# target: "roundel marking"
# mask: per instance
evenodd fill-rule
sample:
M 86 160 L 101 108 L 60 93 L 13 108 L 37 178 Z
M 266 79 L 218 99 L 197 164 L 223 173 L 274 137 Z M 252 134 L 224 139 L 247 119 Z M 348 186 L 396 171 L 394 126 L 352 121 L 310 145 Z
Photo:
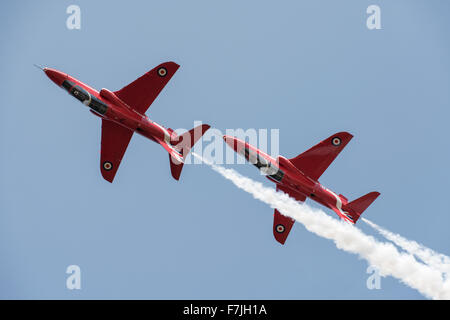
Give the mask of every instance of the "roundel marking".
M 107 161 L 106 160 L 103 164 L 103 168 L 107 171 L 111 170 L 113 166 L 111 162 Z
M 159 76 L 163 77 L 167 75 L 167 69 L 163 67 L 162 67 L 158 69 L 157 72 Z
M 338 137 L 334 137 L 332 140 L 332 144 L 335 146 L 339 146 L 341 143 L 341 139 Z
M 285 226 L 281 224 L 277 224 L 279 225 L 276 225 L 275 229 L 277 233 L 283 233 L 285 230 Z

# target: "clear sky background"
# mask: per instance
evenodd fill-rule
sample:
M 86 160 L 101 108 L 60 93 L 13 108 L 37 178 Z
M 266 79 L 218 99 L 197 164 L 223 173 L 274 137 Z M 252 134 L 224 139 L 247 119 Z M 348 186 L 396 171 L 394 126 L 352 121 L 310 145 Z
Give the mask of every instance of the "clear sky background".
M 280 130 L 280 153 L 290 159 L 335 132 L 346 130 L 356 136 L 320 179 L 325 186 L 352 199 L 377 189 L 382 194 L 363 215 L 380 225 L 448 255 L 450 251 L 448 193 L 450 186 L 449 110 L 450 106 L 450 26 L 448 1 L 166 1 L 9 1 L 3 4 L 0 22 L 1 47 L 0 170 L 0 298 L 60 298 L 64 299 L 121 298 L 153 299 L 157 298 L 354 299 L 423 299 L 422 295 L 390 277 L 381 279 L 381 290 L 367 290 L 367 263 L 353 255 L 337 250 L 333 243 L 308 232 L 296 223 L 284 247 L 275 241 L 272 234 L 273 210 L 237 188 L 204 165 L 186 165 L 179 182 L 172 179 L 166 150 L 139 135 L 133 137 L 113 185 L 102 179 L 99 167 L 101 120 L 60 89 L 31 64 L 36 63 L 62 70 L 95 88 L 117 90 L 160 63 L 172 60 L 182 65 L 147 113 L 150 118 L 170 128 L 190 128 L 197 119 L 224 132 L 228 128 L 276 128 Z M 66 267 L 73 264 L 81 266 L 82 290 L 66 290 Z M 72 3 L 81 7 L 81 30 L 66 29 L 66 8 Z M 366 8 L 372 4 L 380 5 L 382 30 L 368 30 Z M 272 184 L 249 165 L 228 166 L 268 185 Z M 360 221 L 358 227 L 373 235 L 371 229 Z

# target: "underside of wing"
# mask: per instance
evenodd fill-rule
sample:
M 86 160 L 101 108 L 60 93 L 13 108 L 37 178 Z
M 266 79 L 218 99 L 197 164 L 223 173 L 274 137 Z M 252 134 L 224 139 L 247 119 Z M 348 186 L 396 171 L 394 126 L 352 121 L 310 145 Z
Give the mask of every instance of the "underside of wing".
M 118 124 L 108 120 L 102 119 L 102 127 L 101 150 L 101 158 L 100 167 L 103 178 L 112 183 L 119 166 L 133 133 L 134 132 Z
M 273 233 L 275 238 L 279 243 L 284 244 L 291 230 L 295 220 L 289 217 L 283 215 L 275 208 L 274 214 Z M 286 193 L 291 197 L 298 201 L 302 202 L 306 200 L 306 196 L 302 194 L 283 187 L 277 185 L 276 190 Z
M 344 132 L 340 132 L 333 135 L 296 157 L 289 160 L 295 167 L 314 180 L 318 180 L 319 178 L 353 137 L 350 133 Z
M 173 62 L 167 62 L 159 65 L 131 83 L 121 89 L 113 93 L 129 106 L 143 115 L 172 77 L 179 67 L 179 65 Z

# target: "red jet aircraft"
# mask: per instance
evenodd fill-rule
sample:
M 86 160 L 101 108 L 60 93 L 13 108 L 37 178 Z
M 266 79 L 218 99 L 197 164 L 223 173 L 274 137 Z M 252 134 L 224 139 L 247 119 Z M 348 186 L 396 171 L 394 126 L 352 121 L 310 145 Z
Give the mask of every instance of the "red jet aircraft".
M 161 64 L 118 91 L 112 92 L 107 89 L 96 90 L 67 74 L 51 68 L 41 68 L 45 73 L 55 84 L 64 89 L 71 95 L 90 108 L 91 112 L 102 119 L 101 156 L 100 170 L 105 180 L 112 182 L 132 136 L 136 132 L 160 144 L 169 154 L 170 164 L 172 176 L 177 180 L 179 179 L 185 158 L 192 147 L 210 127 L 209 125 L 201 125 L 181 135 L 177 135 L 172 129 L 163 127 L 150 119 L 144 114 L 180 66 L 172 61 Z
M 296 157 L 291 159 L 280 156 L 276 159 L 245 142 L 234 137 L 224 136 L 225 142 L 235 151 L 259 169 L 270 180 L 276 183 L 276 191 L 282 191 L 298 201 L 304 202 L 307 197 L 331 209 L 342 219 L 353 224 L 357 221 L 366 208 L 381 194 L 377 192 L 371 192 L 351 202 L 341 194 L 338 195 L 320 184 L 318 179 L 352 138 L 353 136 L 345 131 L 333 135 Z M 276 240 L 282 244 L 284 244 L 295 220 L 281 214 L 276 208 L 274 216 L 273 232 Z

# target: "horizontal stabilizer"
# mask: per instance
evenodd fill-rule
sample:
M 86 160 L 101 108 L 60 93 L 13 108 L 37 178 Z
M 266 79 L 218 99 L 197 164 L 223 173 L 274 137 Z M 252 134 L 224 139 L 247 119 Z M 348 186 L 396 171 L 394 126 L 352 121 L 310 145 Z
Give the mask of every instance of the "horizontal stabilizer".
M 182 162 L 173 157 L 169 154 L 170 167 L 172 176 L 175 180 L 179 180 L 184 163 L 185 162 Z

